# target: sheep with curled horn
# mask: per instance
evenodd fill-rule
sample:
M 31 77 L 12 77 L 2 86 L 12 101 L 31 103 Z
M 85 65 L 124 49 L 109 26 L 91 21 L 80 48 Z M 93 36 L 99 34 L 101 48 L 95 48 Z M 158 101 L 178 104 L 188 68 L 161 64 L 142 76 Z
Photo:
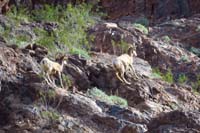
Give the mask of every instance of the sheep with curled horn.
M 137 56 L 135 44 L 134 46 L 130 46 L 128 49 L 127 53 L 125 53 L 119 56 L 114 59 L 113 60 L 113 66 L 115 70 L 115 73 L 118 79 L 123 82 L 127 84 L 132 84 L 126 80 L 124 76 L 126 72 L 130 69 L 132 70 L 132 72 L 137 79 L 138 77 L 135 72 L 135 70 L 133 66 L 133 57 Z

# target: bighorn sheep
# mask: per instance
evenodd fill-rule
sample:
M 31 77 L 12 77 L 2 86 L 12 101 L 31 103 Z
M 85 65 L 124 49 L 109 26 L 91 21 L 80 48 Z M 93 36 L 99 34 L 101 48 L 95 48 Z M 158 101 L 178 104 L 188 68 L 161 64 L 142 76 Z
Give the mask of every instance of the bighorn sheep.
M 66 58 L 67 60 L 66 56 L 62 61 L 62 62 L 61 66 L 59 63 L 52 61 L 49 59 L 45 57 L 45 59 L 44 57 L 40 63 L 43 75 L 45 76 L 45 80 L 46 80 L 48 84 L 51 83 L 53 83 L 55 85 L 51 78 L 50 79 L 51 75 L 58 74 L 61 86 L 63 87 L 61 88 L 64 88 L 62 80 L 61 73 L 63 70 L 64 65 L 68 64 L 67 63 Z
M 131 84 L 131 83 L 127 81 L 124 77 L 125 72 L 129 70 L 130 68 L 137 79 L 138 77 L 135 72 L 135 70 L 133 66 L 133 56 L 137 56 L 136 50 L 135 47 L 131 47 L 133 46 L 129 47 L 127 54 L 122 54 L 122 55 L 118 57 L 113 60 L 113 65 L 116 72 L 115 73 L 117 77 L 120 81 L 125 82 L 127 84 Z

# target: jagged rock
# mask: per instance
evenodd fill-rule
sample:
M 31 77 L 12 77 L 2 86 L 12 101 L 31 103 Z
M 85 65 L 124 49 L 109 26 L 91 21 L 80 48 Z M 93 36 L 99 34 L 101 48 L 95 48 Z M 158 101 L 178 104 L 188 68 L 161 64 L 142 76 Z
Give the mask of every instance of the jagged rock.
M 138 43 L 138 39 L 137 38 L 139 34 L 134 27 L 131 31 L 127 30 L 122 29 L 124 28 L 116 27 L 106 27 L 106 25 L 104 24 L 98 24 L 89 30 L 89 34 L 94 36 L 95 37 L 94 42 L 93 44 L 92 42 L 92 46 L 91 50 L 94 51 L 99 52 L 103 53 L 102 52 L 119 55 L 123 53 L 123 51 L 121 47 L 120 47 L 121 41 L 124 41 L 126 43 L 128 43 L 133 44 L 134 42 Z M 132 34 L 133 33 L 135 34 Z
M 70 113 L 71 112 L 73 112 L 73 114 L 77 114 L 76 113 L 80 115 L 90 115 L 98 113 L 102 113 L 102 109 L 96 105 L 98 104 L 94 103 L 96 102 L 92 100 L 91 99 L 81 95 L 77 94 L 69 94 L 68 96 L 63 98 L 62 104 L 60 105 L 60 109 L 61 108 L 66 111 Z M 60 95 L 62 95 L 61 93 Z
M 149 131 L 153 133 L 154 132 L 188 132 L 192 132 L 196 133 L 200 131 L 200 125 L 199 117 L 200 119 L 200 114 L 198 110 L 194 111 L 190 111 L 176 110 L 171 112 L 162 114 L 156 118 L 152 120 L 148 126 Z
M 130 124 L 128 125 L 127 125 L 121 129 L 120 133 L 142 133 L 147 131 L 148 130 L 146 126 L 138 124 Z
M 200 108 L 199 97 L 194 95 L 191 91 L 183 86 L 172 86 L 164 82 L 151 79 L 151 68 L 149 64 L 141 59 L 136 59 L 134 66 L 140 68 L 136 69 L 139 79 L 135 79 L 131 77 L 131 73 L 127 72 L 126 78 L 131 81 L 132 85 L 128 86 L 118 81 L 115 75 L 112 65 L 112 59 L 117 56 L 106 54 L 97 54 L 89 60 L 82 59 L 77 56 L 69 56 L 69 66 L 66 66 L 65 74 L 72 75 L 74 79 L 84 77 L 90 86 L 97 86 L 109 94 L 112 92 L 117 92 L 115 89 L 118 88 L 118 94 L 118 95 L 127 99 L 129 104 L 133 108 L 121 108 L 121 107 L 99 102 L 86 96 L 85 94 L 72 94 L 65 90 L 57 88 L 55 97 L 50 97 L 49 102 L 49 108 L 52 108 L 59 104 L 58 108 L 65 115 L 71 116 L 73 120 L 63 117 L 64 124 L 61 122 L 51 124 L 41 116 L 41 112 L 45 110 L 45 107 L 41 106 L 37 107 L 33 103 L 40 99 L 42 93 L 48 92 L 52 88 L 41 82 L 42 78 L 38 76 L 39 71 L 39 65 L 36 57 L 31 54 L 30 50 L 35 51 L 41 48 L 34 45 L 32 46 L 36 48 L 27 47 L 24 49 L 15 48 L 4 46 L 0 47 L 0 58 L 1 62 L 0 67 L 1 73 L 1 80 L 0 103 L 1 107 L 0 112 L 0 119 L 4 119 L 4 121 L 0 121 L 0 130 L 3 130 L 13 132 L 20 129 L 25 132 L 28 131 L 58 132 L 61 130 L 65 132 L 109 132 L 113 133 L 118 131 L 125 132 L 129 130 L 137 132 L 143 132 L 149 130 L 151 126 L 152 119 L 162 112 L 169 112 L 175 109 L 180 108 L 184 109 L 189 108 L 194 110 Z M 196 127 L 191 130 L 197 130 Z M 62 123 L 62 127 L 58 126 Z M 61 100 L 60 104 L 57 103 Z M 185 121 L 189 121 L 187 118 Z M 143 71 L 148 71 L 144 73 Z M 77 83 L 81 81 L 78 80 Z M 80 90 L 82 90 L 80 85 Z
M 121 17 L 128 16 L 132 16 L 133 18 L 137 15 L 143 15 L 150 19 L 150 20 L 157 21 L 162 21 L 167 19 L 171 19 L 179 17 L 183 17 L 183 16 L 187 17 L 192 14 L 199 13 L 200 11 L 198 7 L 199 7 L 200 3 L 195 1 L 196 0 L 189 1 L 191 0 L 181 0 L 183 1 L 177 0 L 170 0 L 166 1 L 158 0 L 126 0 L 126 2 L 117 1 L 117 2 L 113 0 L 101 0 L 101 5 L 105 10 L 108 14 L 108 17 L 111 19 L 118 19 Z
M 78 59 L 78 58 L 74 56 L 70 56 L 72 57 L 69 57 L 68 63 L 69 63 L 65 68 L 64 73 L 70 75 L 71 75 L 72 79 L 74 83 L 72 84 L 76 85 L 75 84 L 79 86 L 79 88 L 81 88 L 83 90 L 88 90 L 86 89 L 90 88 L 90 82 L 88 78 L 88 74 L 87 74 L 85 66 L 86 64 L 86 60 L 84 59 Z
M 197 109 L 199 106 L 198 96 L 196 97 L 192 92 L 187 89 L 187 87 L 176 86 L 172 86 L 169 84 L 158 81 L 152 79 L 152 78 L 149 73 L 148 76 L 144 75 L 142 71 L 136 70 L 137 75 L 138 73 L 139 79 L 134 79 L 131 74 L 132 73 L 127 72 L 126 74 L 126 78 L 131 81 L 131 85 L 126 85 L 120 82 L 119 81 L 116 77 L 112 66 L 112 59 L 116 56 L 105 54 L 99 54 L 94 56 L 95 57 L 91 59 L 87 65 L 87 70 L 89 74 L 89 79 L 92 85 L 96 86 L 100 88 L 109 94 L 117 94 L 122 97 L 128 100 L 129 107 L 130 106 L 135 107 L 135 105 L 139 105 L 146 102 L 150 99 L 150 109 L 158 111 L 157 114 L 163 111 L 163 110 L 168 111 L 175 107 L 181 108 L 185 108 L 184 107 Z M 145 62 L 140 59 L 136 59 L 139 61 L 134 63 L 135 68 L 139 68 L 145 71 L 149 69 L 150 67 Z M 154 109 L 153 105 L 151 108 L 151 106 L 155 101 L 155 107 L 157 107 L 161 109 Z M 191 103 L 192 101 L 195 103 L 190 104 L 186 104 L 181 102 L 182 101 L 188 101 L 185 103 Z M 166 107 L 164 106 L 162 108 L 162 105 L 167 105 Z
M 163 35 L 162 32 L 170 29 L 164 28 L 167 30 L 163 30 L 163 29 L 159 27 L 154 30 L 153 29 L 151 34 L 155 35 L 155 40 L 146 36 L 139 32 L 134 29 L 130 28 L 128 24 L 125 25 L 117 28 L 108 28 L 102 24 L 98 24 L 93 28 L 91 29 L 90 34 L 94 35 L 95 37 L 94 42 L 92 45 L 92 50 L 97 51 L 113 54 L 119 55 L 123 53 L 123 48 L 116 45 L 113 46 L 113 39 L 116 43 L 120 44 L 120 40 L 130 44 L 136 43 L 137 47 L 137 51 L 138 57 L 139 57 L 149 62 L 152 67 L 156 67 L 161 69 L 163 73 L 164 72 L 165 72 L 169 69 L 171 69 L 173 74 L 176 80 L 178 78 L 180 73 L 182 73 L 186 74 L 189 79 L 193 80 L 197 76 L 200 71 L 199 67 L 200 63 L 200 61 L 199 57 L 186 50 L 180 46 L 179 45 L 175 45 L 177 41 L 173 40 L 172 39 L 170 43 L 160 39 L 156 39 L 159 38 L 156 33 L 157 33 L 156 29 L 161 32 L 160 35 Z M 174 28 L 174 26 L 170 26 L 174 33 L 175 32 L 179 29 L 178 28 Z M 198 21 L 197 17 L 195 22 Z M 191 28 L 187 29 L 187 30 L 191 29 Z M 169 34 L 171 34 L 170 31 Z M 190 22 L 191 23 L 194 21 Z M 193 31 L 192 29 L 191 32 Z M 181 35 L 180 38 L 181 40 Z M 192 23 L 191 26 L 192 27 Z
M 200 43 L 199 37 L 200 35 L 198 30 L 200 19 L 200 15 L 198 14 L 197 14 L 185 19 L 187 18 L 176 19 L 172 21 L 165 22 L 159 25 L 153 27 L 150 33 L 150 36 L 155 39 L 158 40 L 165 40 L 162 38 L 168 36 L 170 39 L 172 45 L 180 45 L 187 48 L 193 47 L 198 48 L 200 48 L 198 44 L 199 41 Z

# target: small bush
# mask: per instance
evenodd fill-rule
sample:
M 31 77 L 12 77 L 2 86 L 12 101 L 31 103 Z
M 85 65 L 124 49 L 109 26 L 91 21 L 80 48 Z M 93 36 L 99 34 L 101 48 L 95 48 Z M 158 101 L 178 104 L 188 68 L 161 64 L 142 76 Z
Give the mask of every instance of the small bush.
M 15 22 L 15 25 L 18 25 L 22 22 L 29 22 L 30 18 L 30 13 L 27 8 L 21 7 L 19 7 L 18 11 L 17 8 L 14 6 L 13 6 L 10 11 L 6 13 L 6 16 Z
M 190 60 L 189 59 L 187 55 L 183 55 L 182 57 L 181 55 L 180 61 L 186 62 Z
M 144 25 L 136 23 L 134 23 L 133 26 L 134 27 L 140 31 L 145 34 L 148 34 L 148 30 Z
M 119 105 L 124 107 L 128 106 L 128 104 L 126 100 L 120 97 L 116 96 L 113 95 L 109 96 L 99 89 L 95 87 L 93 88 L 89 90 L 88 89 L 87 95 L 88 95 L 96 99 L 106 102 L 110 104 L 114 104 Z
M 194 91 L 195 92 L 199 94 L 200 92 L 199 93 L 200 89 L 200 75 L 198 75 L 197 78 L 196 82 L 192 82 L 192 87 Z
M 88 52 L 84 49 L 78 48 L 72 48 L 70 52 L 71 54 L 75 54 L 85 58 L 88 59 L 90 58 L 90 56 Z
M 45 30 L 41 28 L 37 28 L 37 27 L 33 29 L 34 33 L 36 34 L 37 38 L 35 41 L 36 43 L 47 48 L 52 52 L 55 51 L 56 48 L 55 43 L 55 39 L 56 41 L 54 34 L 52 32 L 50 33 Z
M 134 22 L 145 26 L 147 26 L 149 25 L 149 20 L 145 17 L 142 17 L 138 19 Z
M 42 117 L 46 119 L 48 119 L 52 121 L 55 121 L 59 120 L 60 116 L 58 113 L 54 111 L 46 110 L 47 111 L 42 111 L 41 114 Z
M 1 36 L 6 40 L 6 42 L 10 44 L 11 39 L 10 35 L 11 37 L 10 32 L 11 34 L 11 28 L 9 26 L 3 27 L 1 26 L 0 30 L 1 28 L 0 35 Z
M 121 41 L 117 42 L 113 40 L 111 40 L 111 45 L 112 43 L 113 48 L 118 47 L 119 47 L 121 51 L 119 52 L 123 53 L 127 53 L 128 49 L 130 45 L 126 42 L 123 40 L 119 40 Z M 113 49 L 114 53 L 115 55 L 115 49 Z
M 165 42 L 169 43 L 171 40 L 169 36 L 163 36 L 162 38 L 164 42 Z
M 122 98 L 117 96 L 112 96 L 111 94 L 110 98 L 113 103 L 117 105 L 128 106 L 127 100 L 126 100 Z
M 190 50 L 190 51 L 200 57 L 200 48 L 191 47 Z
M 74 53 L 78 53 L 79 55 L 83 55 L 84 57 L 88 57 L 87 50 L 91 49 L 90 48 L 87 32 L 88 27 L 92 26 L 95 22 L 95 20 L 93 16 L 93 14 L 91 14 L 92 6 L 93 5 L 86 4 L 82 4 L 74 6 L 68 3 L 67 7 L 47 5 L 45 5 L 40 9 L 35 10 L 28 12 L 27 8 L 21 7 L 17 10 L 13 6 L 12 11 L 8 12 L 7 16 L 17 21 L 19 24 L 25 20 L 36 22 L 34 21 L 41 22 L 55 22 L 59 26 L 55 28 L 51 32 L 44 29 L 40 27 L 34 29 L 34 33 L 37 35 L 36 42 L 37 43 L 48 48 L 51 52 L 55 52 L 53 54 L 57 51 L 65 51 L 69 50 L 69 52 Z M 15 39 L 15 38 L 12 40 L 24 40 L 24 38 L 19 37 L 21 38 Z
M 72 82 L 69 77 L 69 76 L 64 74 L 62 77 L 63 77 L 63 81 L 64 85 L 68 87 L 72 86 Z
M 52 22 L 58 22 L 62 19 L 63 19 L 64 16 L 62 14 L 64 13 L 62 7 L 60 6 L 56 6 L 56 7 L 49 5 L 44 5 L 41 9 L 33 10 L 32 13 L 32 17 L 31 15 L 32 20 L 37 21 Z
M 181 83 L 185 83 L 188 79 L 186 75 L 184 74 L 180 74 L 178 78 L 178 82 Z
M 111 104 L 112 103 L 109 98 L 109 97 L 106 93 L 95 87 L 91 89 L 87 92 L 88 95 L 94 98 L 99 99 L 103 101 L 105 101 Z
M 151 76 L 154 78 L 158 79 L 162 79 L 162 74 L 158 68 L 154 68 L 153 67 Z
M 159 69 L 157 68 L 153 68 L 152 71 L 152 77 L 155 78 L 160 78 L 165 81 L 169 83 L 173 83 L 174 81 L 173 75 L 171 71 L 171 69 L 168 69 L 167 73 L 161 73 Z
M 171 69 L 168 69 L 167 73 L 162 75 L 164 81 L 171 83 L 175 82 L 174 81 L 173 75 L 171 71 Z

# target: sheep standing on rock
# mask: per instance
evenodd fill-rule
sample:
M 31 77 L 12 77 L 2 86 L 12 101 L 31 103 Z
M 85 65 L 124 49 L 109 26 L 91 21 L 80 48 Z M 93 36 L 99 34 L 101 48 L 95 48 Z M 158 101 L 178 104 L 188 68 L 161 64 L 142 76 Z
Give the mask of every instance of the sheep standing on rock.
M 45 77 L 45 81 L 46 80 L 48 84 L 53 83 L 55 85 L 54 81 L 50 78 L 52 76 L 50 75 L 58 74 L 61 86 L 63 87 L 61 88 L 64 88 L 62 80 L 61 73 L 63 70 L 64 65 L 68 64 L 67 63 L 66 59 L 65 57 L 62 61 L 62 62 L 61 66 L 59 63 L 52 61 L 49 59 L 45 57 L 45 59 L 44 57 L 40 63 L 42 72 Z
M 128 53 L 126 54 L 122 54 L 122 55 L 118 57 L 113 60 L 113 66 L 116 72 L 115 75 L 116 73 L 117 78 L 121 81 L 126 83 L 127 84 L 131 84 L 131 83 L 127 81 L 124 77 L 125 72 L 127 72 L 130 68 L 137 79 L 138 77 L 135 72 L 135 70 L 133 66 L 133 57 L 136 56 L 137 56 L 136 50 L 135 47 L 131 46 L 130 48 L 129 46 Z

